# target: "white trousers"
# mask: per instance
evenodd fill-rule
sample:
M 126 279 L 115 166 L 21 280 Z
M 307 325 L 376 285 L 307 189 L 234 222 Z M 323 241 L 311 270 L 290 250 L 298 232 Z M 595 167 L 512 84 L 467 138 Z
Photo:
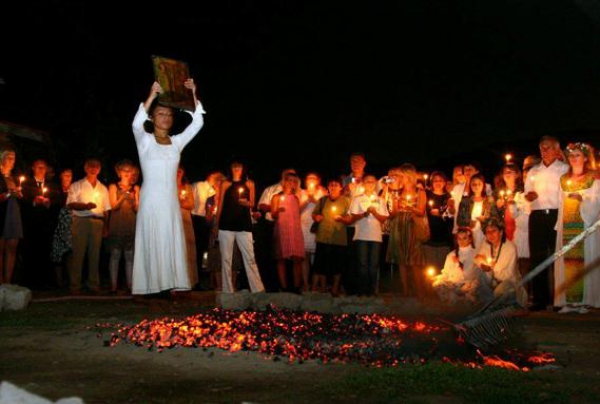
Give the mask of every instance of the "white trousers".
M 231 293 L 235 291 L 232 282 L 232 262 L 234 242 L 236 242 L 241 252 L 250 288 L 252 293 L 263 292 L 264 288 L 259 272 L 257 264 L 255 259 L 253 245 L 253 237 L 251 232 L 239 232 L 219 230 L 218 235 L 221 256 L 222 278 L 222 291 L 225 293 Z

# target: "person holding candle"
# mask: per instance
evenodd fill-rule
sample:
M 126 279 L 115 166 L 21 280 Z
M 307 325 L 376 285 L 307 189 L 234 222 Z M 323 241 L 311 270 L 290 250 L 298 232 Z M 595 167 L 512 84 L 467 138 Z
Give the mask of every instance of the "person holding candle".
M 456 222 L 459 227 L 468 227 L 472 228 L 475 247 L 477 249 L 481 246 L 485 237 L 481 226 L 483 221 L 491 217 L 499 218 L 499 213 L 492 196 L 487 196 L 484 191 L 485 187 L 485 180 L 482 174 L 475 174 L 470 178 L 469 187 L 469 195 L 461 200 L 458 210 Z
M 22 194 L 20 184 L 17 179 L 12 173 L 16 160 L 16 155 L 15 151 L 9 148 L 5 148 L 0 153 L 0 168 L 3 174 L 0 178 L 0 228 L 2 232 L 0 236 L 0 283 L 12 283 L 19 239 L 23 238 L 23 231 L 20 208 L 17 200 L 22 198 Z
M 400 168 L 402 175 L 402 191 L 395 203 L 393 210 L 398 216 L 397 222 L 399 238 L 397 238 L 399 257 L 399 269 L 401 273 L 405 272 L 408 279 L 413 282 L 408 292 L 419 299 L 425 298 L 425 286 L 424 263 L 422 247 L 424 240 L 420 240 L 417 236 L 416 225 L 415 220 L 420 220 L 421 217 L 426 215 L 427 196 L 424 190 L 417 188 L 417 172 L 415 167 L 411 164 L 403 164 Z
M 196 95 L 196 86 L 192 78 L 184 82 L 185 87 L 192 92 L 195 106 L 191 123 L 178 135 L 170 136 L 174 118 L 174 111 L 169 107 L 154 103 L 158 96 L 163 90 L 158 82 L 154 82 L 147 100 L 139 106 L 132 125 L 143 176 L 143 183 L 141 187 L 139 208 L 136 220 L 136 231 L 132 294 L 151 294 L 169 290 L 190 290 L 184 232 L 176 178 L 181 153 L 185 147 L 196 135 L 202 127 L 204 110 Z M 148 133 L 143 126 L 150 119 L 154 131 Z
M 73 245 L 73 251 L 69 267 L 69 286 L 72 294 L 76 295 L 81 293 L 81 283 L 83 262 L 87 252 L 88 262 L 88 275 L 87 286 L 93 292 L 100 292 L 100 286 L 99 267 L 100 251 L 103 236 L 107 234 L 107 214 L 111 207 L 108 189 L 97 179 L 101 169 L 101 162 L 95 158 L 89 158 L 85 161 L 84 168 L 87 177 L 73 183 L 70 188 L 67 203 L 68 208 L 72 211 L 73 219 L 72 227 Z
M 521 171 L 517 165 L 513 163 L 508 163 L 502 167 L 500 175 L 496 179 L 494 195 L 499 214 L 504 219 L 506 238 L 513 242 L 516 230 L 516 221 L 514 215 L 514 206 L 516 203 L 515 199 L 519 194 L 523 195 L 523 183 Z
M 270 212 L 275 220 L 274 237 L 274 252 L 277 263 L 277 268 L 280 290 L 285 291 L 293 290 L 294 292 L 299 293 L 301 289 L 302 279 L 302 263 L 305 255 L 303 234 L 301 223 L 299 192 L 300 182 L 298 176 L 290 173 L 286 175 L 281 193 L 275 195 L 272 199 Z M 293 289 L 288 287 L 286 272 L 286 260 L 291 260 L 293 264 Z
M 68 276 L 66 264 L 69 260 L 70 255 L 72 251 L 72 218 L 71 211 L 66 207 L 66 203 L 73 177 L 73 172 L 69 167 L 60 171 L 60 187 L 58 193 L 58 199 L 56 219 L 57 224 L 53 234 L 51 256 L 51 260 L 54 264 L 55 272 L 55 283 L 57 287 L 62 288 L 66 285 L 64 281 Z
M 433 266 L 440 269 L 444 263 L 446 255 L 450 252 L 450 248 L 452 244 L 452 232 L 453 220 L 455 213 L 455 207 L 450 193 L 446 191 L 446 177 L 442 171 L 434 171 L 430 177 L 431 189 L 426 191 L 427 199 L 427 203 L 426 210 L 431 233 L 430 239 L 422 245 L 426 267 Z
M 376 193 L 377 181 L 376 177 L 372 175 L 365 175 L 363 178 L 363 184 L 365 188 L 365 194 L 353 198 L 349 209 L 355 220 L 355 229 L 354 240 L 357 252 L 358 264 L 358 270 L 356 274 L 348 274 L 355 277 L 358 295 L 370 296 L 376 294 L 379 269 L 380 252 L 382 241 L 382 224 L 388 219 L 388 211 L 384 199 L 380 198 Z
M 314 262 L 314 257 L 316 249 L 316 235 L 310 231 L 314 221 L 312 217 L 312 213 L 317 203 L 323 196 L 327 195 L 327 190 L 321 184 L 321 179 L 318 173 L 310 172 L 305 177 L 305 189 L 301 190 L 300 197 L 301 223 L 304 241 L 305 258 L 302 262 L 302 270 L 303 290 L 307 292 L 310 288 L 310 276 L 311 268 Z
M 329 195 L 321 198 L 312 212 L 313 220 L 320 223 L 316 235 L 316 246 L 313 282 L 312 287 L 313 291 L 326 292 L 327 278 L 333 278 L 331 294 L 338 297 L 340 291 L 340 280 L 346 263 L 347 233 L 345 227 L 355 220 L 349 213 L 351 200 L 342 194 L 343 188 L 341 179 L 333 178 L 328 181 Z
M 214 170 L 209 173 L 204 181 L 199 181 L 192 184 L 192 190 L 194 203 L 194 207 L 191 212 L 196 244 L 195 248 L 196 252 L 196 257 L 200 260 L 208 250 L 208 243 L 211 230 L 206 217 L 207 213 L 205 208 L 208 198 L 216 194 L 224 176 L 219 170 Z M 203 268 L 197 268 L 200 270 Z
M 402 192 L 403 174 L 399 167 L 393 167 L 388 170 L 388 182 L 383 184 L 381 192 L 381 196 L 385 201 L 389 215 L 387 221 L 382 225 L 383 239 L 384 259 L 390 266 L 391 275 L 390 279 L 398 278 L 400 283 L 391 289 L 397 289 L 401 296 L 405 297 L 408 296 L 408 278 L 406 272 L 399 269 L 401 259 L 400 258 L 399 240 L 400 236 L 398 223 L 399 219 L 398 212 L 394 210 Z M 392 275 L 395 272 L 400 275 L 399 277 Z
M 585 143 L 571 143 L 566 146 L 565 153 L 569 166 L 568 172 L 560 178 L 560 187 L 557 232 L 556 249 L 560 250 L 564 245 L 597 221 L 600 217 L 600 180 L 595 178 L 595 161 L 592 147 Z M 560 313 L 575 311 L 582 313 L 588 313 L 588 307 L 600 308 L 600 236 L 595 231 L 581 243 L 556 260 L 554 271 L 555 287 L 554 302 L 555 306 L 561 307 Z
M 517 267 L 517 251 L 515 245 L 505 237 L 503 221 L 497 217 L 490 217 L 484 221 L 482 228 L 485 234 L 485 241 L 478 250 L 477 254 L 474 259 L 474 264 L 482 271 L 479 280 L 479 287 L 478 294 L 480 299 L 483 303 L 487 303 L 495 297 L 501 294 L 507 294 L 512 297 L 513 301 L 523 307 L 525 307 L 527 300 L 527 294 L 525 290 L 522 286 L 515 290 L 517 283 L 522 279 Z
M 474 266 L 474 259 L 476 252 L 473 242 L 472 230 L 467 227 L 460 227 L 454 237 L 456 245 L 454 250 L 448 253 L 445 259 L 441 273 L 435 277 L 432 286 L 440 298 L 443 303 L 454 304 L 458 302 L 466 302 L 475 303 L 477 300 L 478 281 L 480 276 L 480 269 Z
M 472 177 L 480 173 L 480 165 L 476 162 L 471 162 L 464 165 L 464 182 L 454 186 L 451 193 L 454 204 L 458 209 L 463 198 L 471 195 L 470 186 L 470 182 Z M 488 196 L 492 194 L 492 186 L 486 182 L 484 185 L 484 195 Z M 457 228 L 461 226 L 457 221 L 458 219 L 458 215 L 454 215 L 454 222 L 453 233 L 456 233 Z M 475 239 L 478 240 L 476 233 L 475 234 Z
M 256 255 L 259 267 L 261 271 L 261 277 L 268 291 L 274 291 L 278 290 L 278 282 L 276 275 L 277 270 L 272 248 L 273 244 L 274 220 L 270 211 L 271 207 L 271 202 L 274 196 L 282 191 L 286 175 L 290 173 L 296 174 L 296 170 L 292 168 L 287 168 L 281 171 L 280 179 L 278 183 L 271 185 L 264 189 L 258 202 L 258 209 L 262 214 L 254 228 Z
M 130 292 L 132 288 L 132 280 L 135 236 L 136 220 L 136 214 L 139 203 L 139 186 L 132 183 L 134 168 L 134 164 L 128 160 L 122 160 L 115 165 L 115 170 L 119 179 L 117 183 L 110 184 L 108 189 L 111 207 L 107 245 L 110 252 L 109 269 L 111 283 L 110 292 L 116 295 L 118 287 L 118 279 L 119 265 L 122 254 L 125 259 L 125 274 L 127 290 Z
M 227 293 L 236 292 L 232 280 L 232 267 L 234 243 L 237 243 L 242 255 L 250 289 L 252 293 L 264 292 L 264 288 L 256 261 L 254 251 L 252 228 L 251 210 L 255 200 L 255 187 L 253 181 L 246 178 L 244 165 L 240 161 L 231 162 L 231 178 L 223 181 L 219 193 L 220 197 L 218 202 L 215 227 L 218 231 L 218 237 L 221 256 L 222 292 Z
M 531 168 L 525 182 L 525 198 L 531 205 L 531 213 L 529 219 L 529 230 L 530 264 L 532 269 L 555 252 L 557 235 L 555 228 L 558 218 L 559 198 L 561 193 L 560 178 L 569 170 L 569 165 L 563 162 L 558 158 L 562 155 L 559 142 L 555 137 L 545 136 L 540 140 L 539 147 L 542 162 Z M 551 308 L 554 303 L 554 273 L 553 264 L 531 280 L 532 304 L 530 309 L 536 311 Z
M 23 253 L 24 284 L 34 289 L 46 289 L 51 288 L 54 282 L 51 269 L 52 265 L 50 261 L 52 240 L 57 218 L 57 207 L 59 195 L 57 186 L 47 179 L 47 164 L 45 160 L 37 159 L 31 165 L 32 176 L 26 178 L 22 183 L 22 191 L 23 195 L 22 204 L 24 238 L 22 243 Z

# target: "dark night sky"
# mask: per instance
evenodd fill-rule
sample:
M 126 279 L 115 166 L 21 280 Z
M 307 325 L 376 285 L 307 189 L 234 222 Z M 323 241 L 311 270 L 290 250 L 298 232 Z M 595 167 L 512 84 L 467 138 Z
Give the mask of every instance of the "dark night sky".
M 330 1 L 309 2 L 265 1 L 166 2 L 158 8 L 149 2 L 82 2 L 84 1 L 22 1 L 14 12 L 3 12 L 0 76 L 6 83 L 0 86 L 0 118 L 50 131 L 61 165 L 79 164 L 84 155 L 97 154 L 109 165 L 123 157 L 138 158 L 129 125 L 139 102 L 146 98 L 153 76 L 150 56 L 154 54 L 188 61 L 207 112 L 205 127 L 184 153 L 183 159 L 193 180 L 211 167 L 220 167 L 234 155 L 246 159 L 254 176 L 268 183 L 276 181 L 279 169 L 291 165 L 303 171 L 312 168 L 327 174 L 347 171 L 350 151 L 365 151 L 371 169 L 380 174 L 389 166 L 408 161 L 426 166 L 443 165 L 456 158 L 475 155 L 484 161 L 512 149 L 534 152 L 539 135 L 556 134 L 564 139 L 591 140 L 600 132 L 600 29 L 598 7 L 584 0 L 549 0 L 372 2 Z M 264 152 L 251 154 L 249 148 L 258 147 Z

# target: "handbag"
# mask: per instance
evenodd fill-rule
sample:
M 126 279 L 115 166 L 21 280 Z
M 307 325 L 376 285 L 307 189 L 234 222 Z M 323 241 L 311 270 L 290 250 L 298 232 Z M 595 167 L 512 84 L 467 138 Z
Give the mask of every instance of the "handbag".
M 426 242 L 430 239 L 431 235 L 427 213 L 422 216 L 418 216 L 413 214 L 412 216 L 413 226 L 413 231 L 415 232 L 415 236 L 418 241 L 422 243 Z

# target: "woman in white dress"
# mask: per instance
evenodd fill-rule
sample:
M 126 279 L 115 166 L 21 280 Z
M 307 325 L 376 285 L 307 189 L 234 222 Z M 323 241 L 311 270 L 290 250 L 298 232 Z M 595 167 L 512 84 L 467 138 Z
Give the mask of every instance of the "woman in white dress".
M 173 123 L 173 109 L 156 104 L 149 119 L 148 113 L 153 102 L 163 90 L 157 82 L 153 84 L 149 97 L 139 108 L 132 125 L 138 151 L 140 163 L 144 180 L 141 188 L 139 208 L 136 223 L 136 234 L 132 294 L 145 294 L 156 293 L 166 290 L 190 290 L 190 281 L 188 275 L 186 247 L 177 187 L 176 175 L 181 151 L 198 132 L 203 125 L 203 109 L 196 96 L 196 87 L 192 79 L 187 79 L 184 86 L 192 91 L 196 108 L 189 126 L 180 134 L 170 137 L 169 133 Z M 145 132 L 144 122 L 150 119 L 154 125 L 154 133 Z
M 557 234 L 556 251 L 560 250 L 563 246 L 595 223 L 600 217 L 600 183 L 594 170 L 595 166 L 592 147 L 587 144 L 583 143 L 570 143 L 564 151 L 570 167 L 568 172 L 561 177 L 560 182 L 558 221 L 556 226 Z M 555 289 L 554 300 L 554 305 L 562 308 L 558 313 L 578 312 L 582 314 L 588 313 L 588 307 L 600 308 L 600 236 L 598 231 L 591 234 L 581 243 L 557 259 L 554 268 Z

